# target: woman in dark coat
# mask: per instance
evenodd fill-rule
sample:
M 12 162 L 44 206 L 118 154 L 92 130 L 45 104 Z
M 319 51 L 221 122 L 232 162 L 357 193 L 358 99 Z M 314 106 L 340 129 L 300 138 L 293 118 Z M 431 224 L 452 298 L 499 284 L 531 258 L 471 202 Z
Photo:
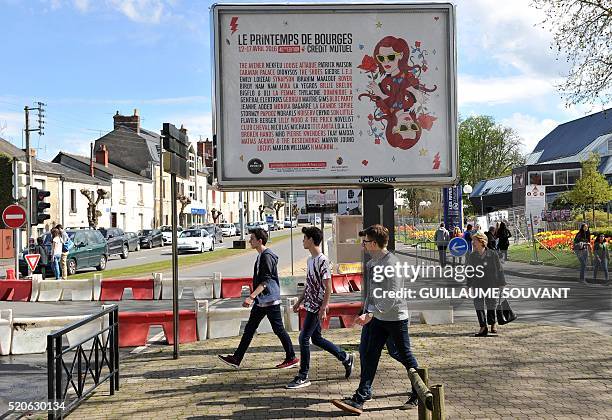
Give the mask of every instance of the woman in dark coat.
M 580 282 L 585 282 L 585 272 L 588 258 L 591 246 L 590 239 L 591 234 L 589 228 L 587 224 L 583 223 L 580 228 L 578 232 L 575 236 L 573 242 L 573 249 L 580 263 Z
M 472 235 L 473 252 L 468 255 L 465 265 L 474 267 L 474 273 L 478 273 L 476 267 L 481 266 L 485 274 L 481 277 L 475 276 L 468 278 L 467 286 L 473 289 L 479 289 L 502 288 L 506 285 L 505 276 L 497 252 L 487 247 L 488 240 L 486 235 L 480 232 Z M 474 304 L 480 327 L 479 331 L 475 336 L 480 337 L 488 335 L 487 323 L 490 326 L 490 333 L 497 333 L 496 326 L 496 317 L 497 299 L 493 298 L 478 297 L 474 299 Z
M 509 239 L 512 235 L 504 222 L 501 222 L 497 231 L 495 237 L 498 241 L 497 246 L 499 250 L 502 257 L 502 262 L 508 261 L 508 253 L 507 253 L 509 246 Z

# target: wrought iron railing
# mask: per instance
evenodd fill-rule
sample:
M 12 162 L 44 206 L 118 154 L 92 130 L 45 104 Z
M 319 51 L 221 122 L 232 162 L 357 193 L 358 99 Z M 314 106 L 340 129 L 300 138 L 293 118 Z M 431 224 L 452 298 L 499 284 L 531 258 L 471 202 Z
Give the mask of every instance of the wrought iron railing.
M 48 409 L 48 419 L 60 419 L 71 411 L 100 385 L 108 380 L 111 396 L 119 387 L 118 305 L 113 305 L 100 312 L 48 335 L 47 340 Z M 91 322 L 100 322 L 101 328 L 94 333 L 82 339 L 79 343 L 75 343 L 64 348 L 63 339 L 65 335 Z M 71 361 L 67 362 L 64 357 L 72 357 Z

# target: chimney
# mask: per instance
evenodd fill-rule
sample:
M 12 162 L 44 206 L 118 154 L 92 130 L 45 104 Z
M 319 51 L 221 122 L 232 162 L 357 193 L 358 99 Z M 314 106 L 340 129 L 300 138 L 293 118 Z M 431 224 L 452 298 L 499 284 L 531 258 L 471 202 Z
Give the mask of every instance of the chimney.
M 187 129 L 185 128 L 184 127 L 182 123 L 181 126 L 179 130 L 182 133 L 186 135 L 187 135 Z
M 96 176 L 94 174 L 94 142 L 90 143 L 90 176 L 92 177 Z
M 134 109 L 134 114 L 130 116 L 126 116 L 119 114 L 119 111 L 116 111 L 116 113 L 113 117 L 114 123 L 114 130 L 121 126 L 130 129 L 134 131 L 138 134 L 140 133 L 140 118 L 138 113 L 138 109 Z
M 102 144 L 98 149 L 95 154 L 95 158 L 97 163 L 104 165 L 106 167 L 108 167 L 108 156 L 109 154 L 106 145 Z

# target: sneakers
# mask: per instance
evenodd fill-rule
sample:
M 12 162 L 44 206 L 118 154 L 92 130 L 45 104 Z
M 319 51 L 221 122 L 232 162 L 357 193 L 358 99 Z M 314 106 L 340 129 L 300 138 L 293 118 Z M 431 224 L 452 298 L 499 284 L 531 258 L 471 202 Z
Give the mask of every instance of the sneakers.
M 235 369 L 239 369 L 240 362 L 235 356 L 231 355 L 224 356 L 222 355 L 218 355 L 218 358 L 225 363 Z
M 311 381 L 307 378 L 303 378 L 298 375 L 288 384 L 286 386 L 287 389 L 297 389 L 307 387 L 311 385 Z
M 363 404 L 356 401 L 354 397 L 348 398 L 341 400 L 331 400 L 332 404 L 344 411 L 347 412 L 358 415 L 362 414 L 363 410 Z
M 279 364 L 275 366 L 275 368 L 280 369 L 284 369 L 298 367 L 299 361 L 299 359 L 294 357 L 292 360 L 286 360 Z
M 412 409 L 418 406 L 418 395 L 417 393 L 413 391 L 410 395 L 409 399 L 399 408 L 402 410 L 407 410 Z
M 348 379 L 350 378 L 354 365 L 354 353 L 350 353 L 348 356 L 348 360 L 344 361 L 343 364 L 345 368 L 345 378 Z

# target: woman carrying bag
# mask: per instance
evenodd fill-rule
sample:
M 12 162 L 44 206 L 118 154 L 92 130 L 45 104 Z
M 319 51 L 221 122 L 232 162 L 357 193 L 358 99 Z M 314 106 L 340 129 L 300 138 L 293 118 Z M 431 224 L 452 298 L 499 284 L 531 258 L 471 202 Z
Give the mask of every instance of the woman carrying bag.
M 491 288 L 503 288 L 506 284 L 504 272 L 498 255 L 496 251 L 486 247 L 488 242 L 487 236 L 482 233 L 476 233 L 472 237 L 473 252 L 469 254 L 466 261 L 466 265 L 474 267 L 481 266 L 484 274 L 481 278 L 475 276 L 468 278 L 467 286 L 473 289 L 480 289 L 487 290 Z M 493 298 L 478 297 L 474 299 L 474 304 L 480 327 L 480 331 L 474 335 L 477 337 L 483 337 L 488 335 L 489 331 L 486 325 L 490 325 L 490 332 L 494 334 L 497 333 L 496 320 L 501 326 L 516 319 L 516 315 L 512 311 L 509 304 L 506 299 L 498 306 L 497 300 Z
M 575 236 L 573 242 L 573 249 L 579 261 L 580 265 L 580 283 L 586 283 L 585 278 L 585 273 L 591 244 L 590 243 L 590 232 L 587 224 L 583 223 L 580 228 L 578 232 Z

